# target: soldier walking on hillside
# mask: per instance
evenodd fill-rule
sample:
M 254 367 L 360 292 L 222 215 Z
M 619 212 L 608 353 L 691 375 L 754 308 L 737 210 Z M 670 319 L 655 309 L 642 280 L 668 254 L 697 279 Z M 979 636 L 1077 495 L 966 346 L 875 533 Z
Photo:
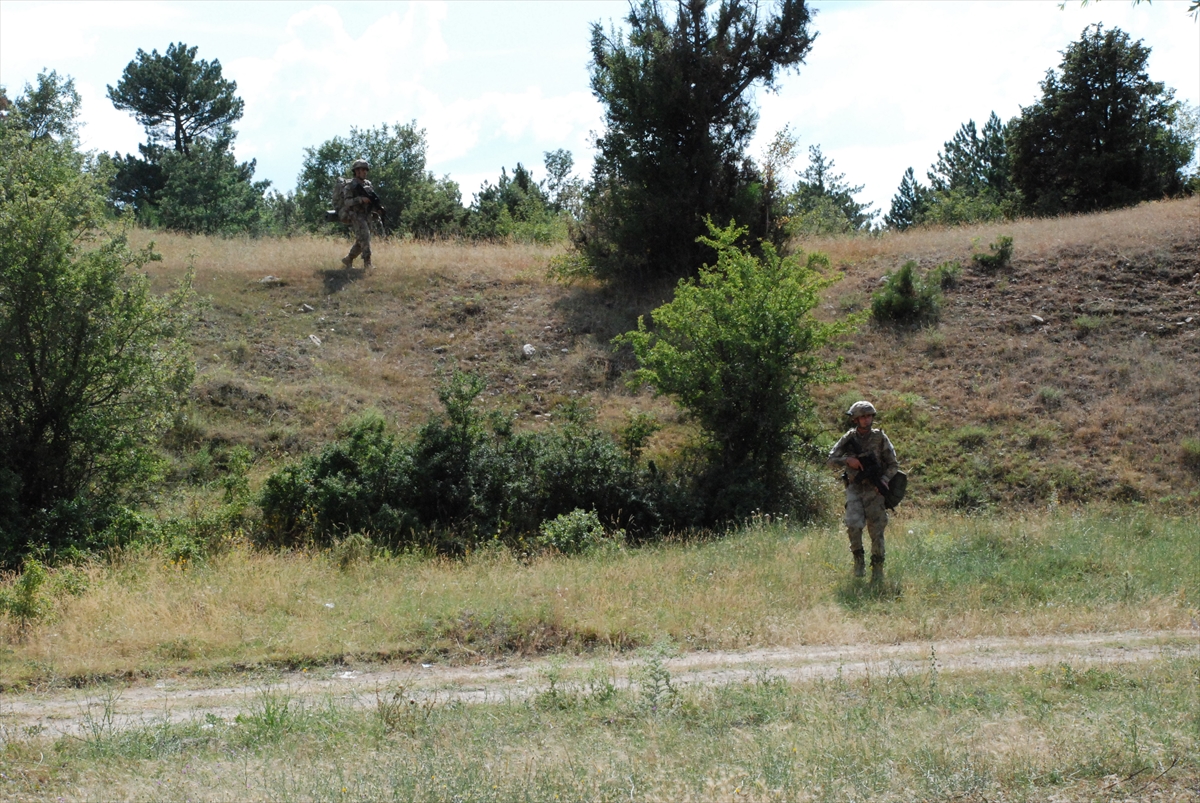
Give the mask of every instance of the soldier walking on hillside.
M 854 576 L 863 577 L 865 568 L 862 534 L 864 526 L 869 530 L 871 545 L 872 582 L 882 581 L 885 554 L 884 533 L 888 520 L 884 496 L 889 483 L 900 469 L 893 445 L 883 431 L 872 426 L 877 411 L 869 401 L 858 401 L 851 406 L 846 414 L 855 425 L 838 440 L 829 453 L 827 464 L 845 469 L 842 476 L 846 486 L 846 502 L 844 522 L 847 528 L 854 562 Z
M 358 159 L 352 166 L 354 178 L 345 184 L 343 199 L 340 207 L 337 211 L 339 220 L 351 228 L 356 236 L 356 240 L 347 257 L 342 260 L 344 267 L 348 269 L 352 267 L 354 259 L 361 254 L 363 261 L 363 268 L 368 271 L 372 267 L 371 250 L 370 216 L 372 212 L 371 205 L 377 197 L 367 177 L 371 165 L 365 160 Z

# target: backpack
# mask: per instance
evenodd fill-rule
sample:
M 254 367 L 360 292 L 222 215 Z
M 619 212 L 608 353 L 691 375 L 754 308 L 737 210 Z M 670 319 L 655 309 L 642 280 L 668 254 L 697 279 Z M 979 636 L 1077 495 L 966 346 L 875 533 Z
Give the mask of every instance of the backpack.
M 334 222 L 339 220 L 341 211 L 346 199 L 346 190 L 352 180 L 344 177 L 337 177 L 334 182 L 332 197 L 333 210 L 327 210 L 325 217 L 328 222 Z

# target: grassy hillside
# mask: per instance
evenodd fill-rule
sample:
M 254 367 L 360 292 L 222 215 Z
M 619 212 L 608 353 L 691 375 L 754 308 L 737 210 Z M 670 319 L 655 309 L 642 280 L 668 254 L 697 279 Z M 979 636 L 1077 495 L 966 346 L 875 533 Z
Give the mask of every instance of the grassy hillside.
M 913 258 L 925 269 L 953 259 L 964 263 L 961 285 L 948 291 L 939 325 L 907 331 L 866 325 L 843 351 L 848 382 L 816 391 L 826 440 L 840 434 L 847 400 L 871 397 L 913 478 L 914 501 L 969 509 L 990 504 L 1108 499 L 1194 506 L 1200 498 L 1197 409 L 1200 383 L 1200 200 L 1187 199 L 1092 216 L 805 242 L 798 247 L 827 252 L 844 278 L 830 290 L 820 314 L 832 317 L 867 307 L 882 275 Z M 565 286 L 545 278 L 554 247 L 381 242 L 370 275 L 339 268 L 346 243 L 332 239 L 226 240 L 137 232 L 135 240 L 153 239 L 165 259 L 151 268 L 163 288 L 194 265 L 198 291 L 210 300 L 195 335 L 199 373 L 189 410 L 169 437 L 175 489 L 201 485 L 215 476 L 230 446 L 244 443 L 255 453 L 257 475 L 332 438 L 341 423 L 371 407 L 403 427 L 419 424 L 435 409 L 437 376 L 455 365 L 487 377 L 485 404 L 517 413 L 519 426 L 545 426 L 559 402 L 580 396 L 599 411 L 599 421 L 615 427 L 631 409 L 655 412 L 668 425 L 651 444 L 651 453 L 668 451 L 690 435 L 669 401 L 628 391 L 622 378 L 631 361 L 608 344 L 671 294 L 669 285 L 634 294 L 587 283 Z M 992 273 L 975 269 L 969 257 L 1003 234 L 1015 239 L 1012 266 Z

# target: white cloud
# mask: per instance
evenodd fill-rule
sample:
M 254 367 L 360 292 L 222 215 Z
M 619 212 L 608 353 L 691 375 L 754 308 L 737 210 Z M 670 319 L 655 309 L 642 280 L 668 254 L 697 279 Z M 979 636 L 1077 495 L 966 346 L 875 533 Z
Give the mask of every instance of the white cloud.
M 145 141 L 144 131 L 131 115 L 116 109 L 106 95 L 106 86 L 98 86 L 89 82 L 75 82 L 82 101 L 82 115 L 88 123 L 81 128 L 80 137 L 84 149 L 108 152 L 136 153 L 138 144 Z
M 187 13 L 181 7 L 162 2 L 104 2 L 16 3 L 0 3 L 0 47 L 6 72 L 33 73 L 46 66 L 70 73 L 73 65 L 97 54 L 111 31 L 150 30 L 177 22 Z

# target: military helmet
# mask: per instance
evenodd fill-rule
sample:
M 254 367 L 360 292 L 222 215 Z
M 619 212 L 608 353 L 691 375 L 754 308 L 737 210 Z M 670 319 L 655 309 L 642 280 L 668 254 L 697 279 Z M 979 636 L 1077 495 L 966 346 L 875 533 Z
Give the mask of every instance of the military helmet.
M 352 166 L 352 170 L 356 170 L 362 168 L 370 170 L 370 164 L 364 159 L 359 159 L 354 162 Z
M 846 415 L 852 419 L 867 415 L 876 415 L 876 409 L 869 401 L 861 400 L 856 402 L 847 410 Z

